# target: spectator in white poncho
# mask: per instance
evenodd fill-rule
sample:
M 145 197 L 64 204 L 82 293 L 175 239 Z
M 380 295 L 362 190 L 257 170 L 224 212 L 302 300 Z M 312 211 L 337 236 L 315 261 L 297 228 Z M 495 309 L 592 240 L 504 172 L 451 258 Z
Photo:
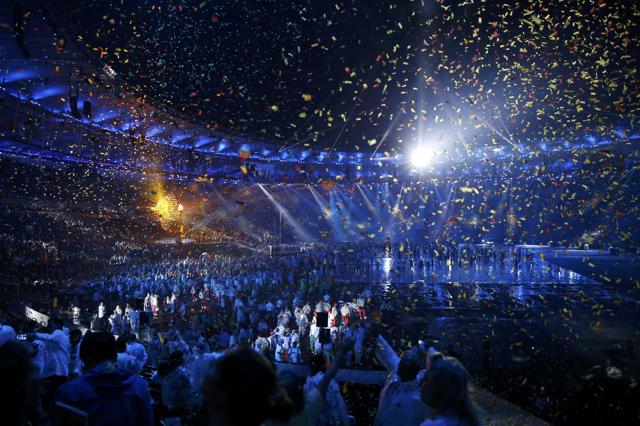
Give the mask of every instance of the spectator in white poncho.
M 429 413 L 429 408 L 421 401 L 420 390 L 420 386 L 416 378 L 421 366 L 414 354 L 410 352 L 405 352 L 398 365 L 396 371 L 389 373 L 388 380 L 381 392 L 379 402 L 378 408 L 374 422 L 374 426 L 379 426 L 393 424 L 400 424 L 410 426 L 419 426 Z

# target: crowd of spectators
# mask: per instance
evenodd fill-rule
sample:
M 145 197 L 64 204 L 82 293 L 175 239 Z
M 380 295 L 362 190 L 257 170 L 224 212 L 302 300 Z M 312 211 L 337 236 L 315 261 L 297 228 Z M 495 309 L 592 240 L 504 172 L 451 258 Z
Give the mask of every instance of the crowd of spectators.
M 304 377 L 278 365 L 246 344 L 226 351 L 196 355 L 187 347 L 175 350 L 156 367 L 149 366 L 145 347 L 130 335 L 115 336 L 109 332 L 87 331 L 83 336 L 76 328 L 67 335 L 60 320 L 51 318 L 46 331 L 17 336 L 11 326 L 3 324 L 0 343 L 0 371 L 13 393 L 1 401 L 6 425 L 77 424 L 78 420 L 93 425 L 153 425 L 162 420 L 164 424 L 269 425 L 349 425 L 356 421 L 349 414 L 334 378 L 356 343 L 350 338 L 343 339 L 331 364 L 321 353 L 313 356 L 309 375 Z M 410 351 L 391 369 L 387 383 L 380 396 L 375 424 L 440 425 L 476 425 L 480 422 L 468 392 L 468 374 L 457 360 L 432 351 L 425 357 L 426 369 L 421 370 L 416 351 Z M 38 359 L 44 359 L 44 365 L 38 365 Z
M 221 350 L 241 344 L 249 344 L 273 360 L 300 363 L 309 360 L 311 353 L 323 352 L 330 361 L 344 336 L 356 339 L 352 363 L 358 365 L 367 364 L 371 354 L 367 347 L 370 311 L 379 320 L 380 315 L 392 316 L 399 307 L 377 294 L 372 282 L 390 272 L 384 269 L 393 263 L 396 273 L 426 272 L 455 263 L 461 268 L 471 268 L 478 263 L 495 264 L 498 268 L 505 267 L 505 260 L 518 269 L 518 263 L 530 263 L 532 255 L 503 248 L 461 249 L 455 245 L 430 244 L 409 248 L 404 245 L 370 245 L 357 248 L 329 246 L 315 249 L 312 253 L 304 251 L 273 258 L 202 254 L 182 257 L 166 254 L 159 262 L 130 265 L 119 273 L 92 279 L 67 289 L 58 295 L 59 315 L 66 315 L 73 324 L 111 332 L 116 335 L 134 333 L 144 339 L 163 339 L 178 336 L 192 346 L 198 344 L 201 351 Z M 345 286 L 342 279 L 358 275 L 365 279 Z M 327 316 L 322 318 L 323 325 L 318 323 L 318 312 Z M 439 289 L 443 300 L 447 297 L 444 289 Z
M 10 355 L 20 358 L 27 354 L 34 368 L 27 371 L 39 378 L 42 389 L 40 408 L 19 414 L 34 422 L 59 421 L 75 415 L 88 416 L 90 424 L 154 424 L 152 419 L 163 419 L 171 424 L 202 424 L 212 415 L 214 424 L 302 424 L 347 425 L 354 422 L 340 389 L 333 378 L 339 365 L 371 367 L 375 347 L 368 310 L 380 310 L 379 301 L 368 286 L 338 286 L 336 278 L 349 274 L 383 274 L 382 257 L 394 257 L 399 268 L 431 268 L 454 260 L 467 263 L 484 258 L 499 261 L 500 252 L 459 253 L 454 246 L 436 245 L 407 248 L 398 244 L 362 246 L 358 256 L 348 247 L 329 247 L 283 256 L 277 259 L 202 254 L 198 257 L 162 258 L 159 262 L 127 267 L 125 272 L 85 281 L 67 296 L 69 309 L 55 312 L 66 319 L 50 318 L 46 332 L 18 326 L 20 343 L 6 343 Z M 466 396 L 466 375 L 456 362 L 443 360 L 444 378 L 434 374 L 433 384 L 456 387 L 453 394 L 439 400 L 423 382 L 428 375 L 418 370 L 423 363 L 404 360 L 390 370 L 389 380 L 381 395 L 375 424 L 391 424 L 399 405 L 407 404 L 407 412 L 415 412 L 412 420 L 403 424 L 476 424 L 478 420 L 455 401 Z M 302 378 L 281 365 L 308 364 L 309 375 Z M 3 341 L 15 341 L 16 333 L 8 325 L 3 328 Z M 458 415 L 466 417 L 459 423 L 452 423 Z M 426 355 L 414 355 L 413 361 Z M 60 305 L 66 302 L 60 294 Z

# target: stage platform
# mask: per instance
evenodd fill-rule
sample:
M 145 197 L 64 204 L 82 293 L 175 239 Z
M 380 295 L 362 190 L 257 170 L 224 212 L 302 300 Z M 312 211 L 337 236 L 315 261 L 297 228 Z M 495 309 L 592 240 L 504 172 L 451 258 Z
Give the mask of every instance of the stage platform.
M 549 262 L 606 284 L 617 284 L 627 286 L 631 285 L 636 287 L 640 287 L 640 256 L 629 254 L 623 254 L 615 255 L 603 250 L 554 250 L 546 257 Z

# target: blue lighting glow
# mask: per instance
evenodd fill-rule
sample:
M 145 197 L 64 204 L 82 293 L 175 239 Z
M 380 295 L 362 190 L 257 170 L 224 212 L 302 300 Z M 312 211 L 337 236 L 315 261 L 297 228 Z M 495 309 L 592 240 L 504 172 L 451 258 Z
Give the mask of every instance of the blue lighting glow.
M 9 73 L 3 77 L 5 83 L 10 83 L 18 81 L 30 79 L 36 77 L 38 74 L 36 70 L 32 69 L 27 69 L 23 70 L 15 71 Z
M 196 147 L 200 147 L 211 143 L 214 141 L 214 138 L 209 136 L 204 135 L 197 137 Z
M 34 100 L 40 100 L 56 96 L 59 96 L 68 93 L 68 87 L 64 86 L 48 86 L 43 88 L 38 88 L 33 91 L 31 95 Z
M 179 131 L 174 133 L 171 138 L 171 142 L 174 143 L 174 144 L 186 139 L 190 136 L 189 135 L 183 132 Z
M 157 125 L 155 126 L 150 126 L 146 133 L 147 137 L 153 137 L 159 134 L 160 134 L 164 131 L 164 127 L 162 126 Z

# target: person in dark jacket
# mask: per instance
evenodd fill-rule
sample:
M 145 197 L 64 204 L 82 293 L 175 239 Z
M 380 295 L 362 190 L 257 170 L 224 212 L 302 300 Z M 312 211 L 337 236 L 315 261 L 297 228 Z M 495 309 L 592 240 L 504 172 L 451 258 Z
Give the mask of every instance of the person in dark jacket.
M 16 341 L 8 341 L 0 346 L 0 374 L 4 389 L 3 396 L 0 400 L 0 413 L 2 413 L 0 424 L 8 426 L 22 426 L 28 424 L 39 417 L 41 408 L 40 393 L 40 378 L 38 369 L 31 361 L 32 354 L 26 345 Z
M 144 379 L 139 376 L 117 369 L 117 357 L 116 342 L 114 336 L 108 333 L 99 332 L 91 334 L 83 339 L 80 348 L 80 357 L 83 363 L 83 374 L 61 386 L 55 400 L 71 406 L 88 413 L 89 424 L 96 426 L 116 425 L 120 426 L 139 425 L 153 426 L 153 417 L 149 389 Z

